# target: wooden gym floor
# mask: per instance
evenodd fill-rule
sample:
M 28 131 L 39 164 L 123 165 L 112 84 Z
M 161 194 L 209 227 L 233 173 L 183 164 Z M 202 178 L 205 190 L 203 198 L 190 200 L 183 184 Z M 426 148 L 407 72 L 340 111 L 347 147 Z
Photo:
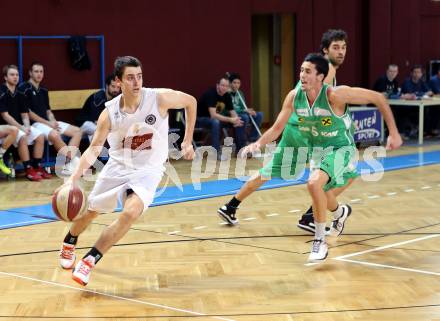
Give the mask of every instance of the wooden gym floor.
M 57 257 L 60 244 L 68 229 L 68 223 L 58 222 L 0 230 L 0 320 L 146 320 L 150 321 L 183 320 L 205 321 L 211 320 L 262 321 L 314 320 L 440 320 L 440 214 L 438 205 L 440 197 L 440 164 L 387 172 L 379 182 L 366 182 L 360 179 L 340 197 L 340 202 L 349 202 L 354 208 L 343 235 L 336 239 L 328 239 L 330 247 L 329 258 L 322 264 L 310 265 L 306 262 L 312 237 L 295 226 L 299 216 L 311 204 L 304 185 L 293 186 L 255 192 L 239 209 L 240 224 L 236 227 L 225 227 L 216 214 L 216 209 L 231 197 L 225 196 L 150 208 L 119 243 L 107 253 L 95 269 L 88 287 L 81 287 L 71 280 L 70 273 L 58 267 Z M 48 203 L 53 190 L 62 183 L 60 179 L 53 179 L 39 184 L 21 180 L 14 182 L 0 181 L 2 209 Z M 80 238 L 78 256 L 84 254 L 93 244 L 106 224 L 110 224 L 118 214 L 101 215 Z M 189 162 L 172 163 L 185 182 L 189 181 Z M 398 154 L 413 153 L 422 150 L 440 150 L 440 146 L 425 148 L 404 147 Z M 256 168 L 260 165 L 255 160 L 250 167 Z

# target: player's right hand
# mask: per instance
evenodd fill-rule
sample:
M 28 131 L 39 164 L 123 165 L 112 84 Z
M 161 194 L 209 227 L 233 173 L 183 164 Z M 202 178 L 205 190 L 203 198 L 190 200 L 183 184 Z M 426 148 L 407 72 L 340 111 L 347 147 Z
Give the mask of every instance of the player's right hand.
M 192 142 L 187 142 L 183 141 L 181 144 L 181 147 L 183 158 L 187 160 L 191 160 L 193 159 L 195 154 L 194 151 L 193 147 Z
M 247 154 L 251 154 L 258 151 L 258 152 L 261 151 L 261 147 L 260 143 L 256 142 L 252 143 L 253 144 L 248 145 L 242 149 L 241 155 L 243 158 L 247 156 Z

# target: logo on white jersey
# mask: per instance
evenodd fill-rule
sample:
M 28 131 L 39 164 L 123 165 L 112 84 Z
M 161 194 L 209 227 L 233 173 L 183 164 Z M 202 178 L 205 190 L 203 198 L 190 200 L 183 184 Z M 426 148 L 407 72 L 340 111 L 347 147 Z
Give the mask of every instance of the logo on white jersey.
M 150 125 L 153 125 L 156 121 L 156 116 L 152 114 L 150 114 L 145 118 L 145 122 Z

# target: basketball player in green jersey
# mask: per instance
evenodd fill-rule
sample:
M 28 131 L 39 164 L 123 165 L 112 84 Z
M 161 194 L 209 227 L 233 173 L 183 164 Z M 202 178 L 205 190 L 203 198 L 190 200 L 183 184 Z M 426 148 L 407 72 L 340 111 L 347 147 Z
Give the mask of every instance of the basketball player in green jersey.
M 236 212 L 240 203 L 272 177 L 278 177 L 288 179 L 294 178 L 301 174 L 307 160 L 308 154 L 308 145 L 298 131 L 298 118 L 294 113 L 285 128 L 280 142 L 274 155 L 273 159 L 260 170 L 258 175 L 251 178 L 230 201 L 218 209 L 217 211 L 221 218 L 231 225 L 237 224 Z M 331 29 L 323 34 L 321 41 L 320 50 L 328 57 L 330 71 L 324 82 L 332 85 L 336 85 L 336 71 L 343 62 L 345 57 L 347 44 L 347 34 L 342 30 L 335 30 Z M 300 220 L 297 226 L 314 234 L 315 229 L 312 210 L 311 206 Z M 330 192 L 338 195 L 345 189 L 342 187 Z M 340 210 L 339 206 L 329 209 L 336 212 Z M 351 211 L 347 204 L 345 211 Z
M 329 62 L 329 71 L 324 81 L 326 83 L 332 86 L 337 86 L 336 75 L 336 71 L 343 63 L 345 59 L 347 47 L 347 35 L 345 31 L 338 29 L 330 29 L 324 33 L 321 40 L 320 49 L 321 53 Z M 310 207 L 298 222 L 297 226 L 302 229 L 314 233 L 315 226 L 314 223 L 312 205 Z M 350 186 L 354 179 L 351 179 L 346 186 L 336 188 L 332 189 L 332 193 L 336 196 L 340 195 L 344 190 Z M 340 205 L 343 207 L 351 214 L 351 209 L 349 205 Z M 330 209 L 336 216 L 339 209 L 339 206 L 335 209 Z M 326 229 L 329 230 L 328 226 Z
M 334 208 L 337 204 L 334 194 L 325 192 L 346 185 L 350 179 L 357 176 L 353 163 L 356 150 L 352 133 L 352 120 L 348 110 L 347 104 L 375 104 L 383 116 L 389 131 L 386 148 L 391 150 L 399 147 L 403 143 L 396 127 L 392 112 L 383 95 L 373 91 L 361 88 L 352 88 L 347 86 L 333 87 L 323 83 L 329 69 L 328 62 L 321 54 L 309 54 L 302 63 L 300 75 L 300 85 L 295 87 L 285 98 L 282 109 L 273 126 L 256 142 L 247 146 L 242 153 L 254 152 L 277 138 L 293 115 L 297 115 L 299 122 L 298 128 L 302 136 L 308 144 L 311 150 L 311 172 L 307 185 L 308 191 L 311 196 L 315 223 L 315 236 L 308 261 L 324 260 L 328 254 L 328 248 L 325 241 L 326 213 L 327 208 Z M 336 219 L 336 224 L 331 225 L 331 234 L 337 236 L 342 233 L 348 213 L 342 211 Z

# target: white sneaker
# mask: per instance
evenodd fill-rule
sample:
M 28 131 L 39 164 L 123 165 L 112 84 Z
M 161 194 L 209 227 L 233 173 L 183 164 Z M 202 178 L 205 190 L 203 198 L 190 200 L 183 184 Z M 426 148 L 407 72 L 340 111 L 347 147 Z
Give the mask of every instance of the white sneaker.
M 342 213 L 340 217 L 337 219 L 333 220 L 330 230 L 330 235 L 336 237 L 340 235 L 343 231 L 344 230 L 345 222 L 350 215 L 352 211 L 351 207 L 347 204 L 343 204 L 345 205 L 340 205 L 342 209 Z
M 88 284 L 90 277 L 91 271 L 94 267 L 95 265 L 94 258 L 90 256 L 88 257 L 80 260 L 73 271 L 72 275 L 72 279 L 78 283 L 84 286 Z
M 313 239 L 312 249 L 310 254 L 308 258 L 308 261 L 316 261 L 325 260 L 328 254 L 328 248 L 327 243 L 323 240 L 319 240 L 315 239 L 314 241 Z
M 76 170 L 79 165 L 79 159 L 78 157 L 74 157 L 74 158 L 64 165 L 62 169 L 61 174 L 65 176 L 71 176 L 75 170 Z
M 76 258 L 74 251 L 75 249 L 75 245 L 70 244 L 66 243 L 63 243 L 63 245 L 60 251 L 59 257 L 60 257 L 59 261 L 62 268 L 65 269 L 72 269 L 74 265 Z

